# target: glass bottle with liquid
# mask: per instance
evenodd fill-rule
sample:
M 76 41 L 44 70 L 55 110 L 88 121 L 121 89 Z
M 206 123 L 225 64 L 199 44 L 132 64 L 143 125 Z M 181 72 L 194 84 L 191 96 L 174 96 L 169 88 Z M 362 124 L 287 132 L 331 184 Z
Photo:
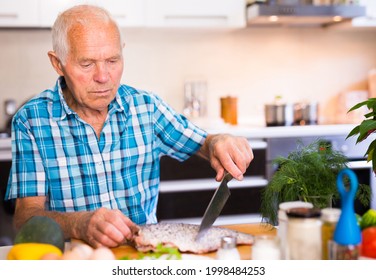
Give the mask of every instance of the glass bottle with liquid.
M 341 213 L 341 210 L 337 208 L 325 208 L 321 210 L 322 229 L 321 227 L 322 245 L 322 259 L 325 260 L 331 259 L 329 257 L 330 247 L 332 247 L 332 242 L 335 229 Z

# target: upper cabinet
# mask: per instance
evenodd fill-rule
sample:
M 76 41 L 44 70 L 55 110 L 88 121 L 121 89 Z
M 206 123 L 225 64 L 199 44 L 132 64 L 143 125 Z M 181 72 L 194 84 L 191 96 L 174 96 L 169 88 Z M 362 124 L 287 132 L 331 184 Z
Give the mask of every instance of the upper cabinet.
M 51 27 L 53 24 L 58 14 L 64 10 L 72 6 L 82 4 L 94 4 L 105 8 L 110 12 L 121 27 L 134 26 L 144 26 L 144 13 L 145 9 L 144 4 L 144 0 L 74 0 L 40 0 L 40 23 L 41 27 Z
M 352 26 L 355 27 L 376 27 L 376 1 L 374 0 L 359 0 L 359 4 L 366 7 L 366 15 L 365 17 L 361 17 L 355 18 L 352 20 Z
M 245 18 L 245 9 L 246 5 L 245 0 L 188 0 L 146 0 L 146 26 L 151 27 L 245 27 L 246 23 Z
M 37 27 L 39 23 L 38 10 L 38 6 L 39 0 L 11 0 L 13 1 L 5 0 L 0 0 L 0 27 Z
M 11 0 L 0 0 L 0 27 L 38 27 L 51 28 L 58 14 L 69 7 L 80 4 L 95 4 L 104 7 L 110 12 L 121 27 L 231 27 L 245 27 L 246 23 L 245 18 L 245 9 L 246 5 L 245 0 L 146 0 Z

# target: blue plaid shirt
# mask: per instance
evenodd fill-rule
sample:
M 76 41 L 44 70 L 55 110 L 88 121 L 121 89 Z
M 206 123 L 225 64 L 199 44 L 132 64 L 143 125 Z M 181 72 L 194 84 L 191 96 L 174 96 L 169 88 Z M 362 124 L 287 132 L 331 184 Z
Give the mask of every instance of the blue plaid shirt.
M 158 197 L 160 166 L 159 160 L 162 155 L 168 155 L 181 161 L 198 151 L 205 140 L 207 134 L 187 120 L 184 116 L 177 113 L 156 95 L 124 85 L 120 85 L 115 99 L 109 104 L 108 115 L 99 139 L 97 137 L 94 129 L 69 108 L 63 97 L 61 88 L 65 86 L 65 80 L 60 77 L 54 87 L 43 92 L 25 104 L 14 116 L 12 126 L 12 167 L 6 195 L 7 199 L 34 196 L 47 196 L 46 209 L 64 212 L 94 210 L 100 207 L 119 209 L 137 224 L 152 223 L 156 222 L 156 208 Z

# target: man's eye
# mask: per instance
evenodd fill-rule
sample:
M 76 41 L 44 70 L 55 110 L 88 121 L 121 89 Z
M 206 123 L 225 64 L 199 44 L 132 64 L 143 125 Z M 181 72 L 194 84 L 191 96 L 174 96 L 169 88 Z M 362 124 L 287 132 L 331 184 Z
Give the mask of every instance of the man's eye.
M 86 64 L 81 64 L 81 67 L 85 68 L 89 68 L 92 64 L 93 63 L 84 63 Z

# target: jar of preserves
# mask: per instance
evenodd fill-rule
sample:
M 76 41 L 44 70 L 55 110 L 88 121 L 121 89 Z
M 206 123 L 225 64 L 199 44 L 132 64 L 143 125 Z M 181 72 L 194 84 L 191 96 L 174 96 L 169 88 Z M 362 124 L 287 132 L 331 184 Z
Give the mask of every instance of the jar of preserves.
M 321 210 L 317 208 L 293 208 L 287 211 L 288 220 L 287 243 L 287 252 L 290 260 L 319 260 L 322 258 L 321 235 L 321 229 L 322 223 L 320 219 L 321 214 Z

